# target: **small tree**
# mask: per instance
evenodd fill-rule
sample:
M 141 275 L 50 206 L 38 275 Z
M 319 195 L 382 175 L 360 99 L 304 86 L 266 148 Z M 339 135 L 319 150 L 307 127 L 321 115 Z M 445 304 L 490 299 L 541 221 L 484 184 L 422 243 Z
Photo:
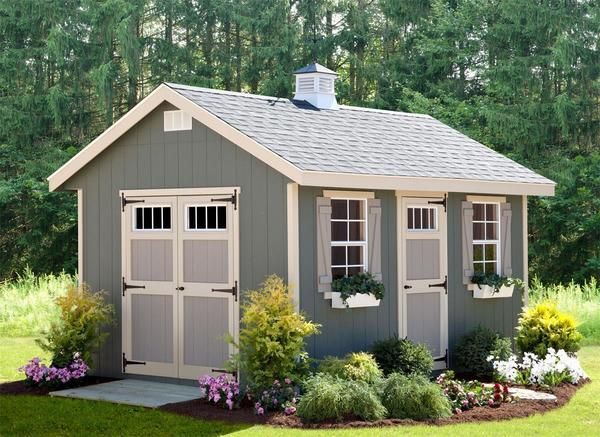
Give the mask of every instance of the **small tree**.
M 114 311 L 112 305 L 106 304 L 102 293 L 92 293 L 86 284 L 80 287 L 70 286 L 65 295 L 55 299 L 60 311 L 60 321 L 52 324 L 49 330 L 44 336 L 45 338 L 37 340 L 38 345 L 44 350 L 52 354 L 52 365 L 58 367 L 65 367 L 72 362 L 75 353 L 80 353 L 83 360 L 91 367 L 93 354 L 97 351 L 105 340 L 108 334 L 102 331 L 103 327 L 113 322 Z
M 307 320 L 303 315 L 295 312 L 291 295 L 284 281 L 275 274 L 267 278 L 258 290 L 250 291 L 247 295 L 247 301 L 242 306 L 241 330 L 239 335 L 238 354 L 231 362 L 231 366 L 239 366 L 241 371 L 245 374 L 251 387 L 262 389 L 271 386 L 274 380 L 286 378 L 297 379 L 299 375 L 299 364 L 306 362 L 305 337 L 318 333 L 319 325 Z

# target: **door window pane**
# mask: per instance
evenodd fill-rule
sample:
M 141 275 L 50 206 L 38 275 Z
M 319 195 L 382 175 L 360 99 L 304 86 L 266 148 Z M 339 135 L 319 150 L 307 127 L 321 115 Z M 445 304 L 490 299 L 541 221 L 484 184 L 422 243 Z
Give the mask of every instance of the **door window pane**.
M 141 206 L 137 207 L 134 207 L 134 231 L 149 230 L 170 230 L 171 226 L 170 213 L 171 215 L 171 208 L 166 206 Z
M 201 206 L 187 206 L 187 218 L 188 216 L 187 227 L 187 231 L 204 231 L 227 230 L 227 207 L 222 205 L 203 205 Z

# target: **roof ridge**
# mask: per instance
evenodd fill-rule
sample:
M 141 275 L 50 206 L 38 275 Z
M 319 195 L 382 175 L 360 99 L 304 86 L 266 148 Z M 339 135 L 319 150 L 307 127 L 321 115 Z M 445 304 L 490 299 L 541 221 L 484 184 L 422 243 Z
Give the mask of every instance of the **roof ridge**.
M 393 114 L 398 115 L 418 117 L 419 118 L 427 118 L 436 120 L 432 116 L 428 114 L 418 113 L 413 113 L 402 111 L 390 110 L 374 108 L 354 106 L 348 105 L 339 105 L 340 108 L 345 109 L 359 111 L 371 112 Z
M 270 101 L 276 100 L 294 103 L 294 99 L 290 99 L 282 97 L 269 96 L 244 92 L 233 91 L 210 88 L 165 82 L 165 84 L 171 88 L 192 91 L 204 92 L 218 94 L 242 97 L 260 99 Z M 434 119 L 431 115 L 425 114 L 391 110 L 345 105 L 339 105 L 340 109 L 369 112 L 381 113 L 413 117 L 422 118 Z
M 165 82 L 164 84 L 170 88 L 186 90 L 193 91 L 205 92 L 235 96 L 245 97 L 250 98 L 255 98 L 265 100 L 280 100 L 291 101 L 290 99 L 281 97 L 269 96 L 254 94 L 246 92 L 242 92 L 225 90 L 203 87 L 180 84 Z

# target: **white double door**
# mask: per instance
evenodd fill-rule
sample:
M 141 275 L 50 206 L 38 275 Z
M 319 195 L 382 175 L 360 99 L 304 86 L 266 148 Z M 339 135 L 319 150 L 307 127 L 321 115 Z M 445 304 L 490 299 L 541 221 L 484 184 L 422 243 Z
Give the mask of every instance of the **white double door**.
M 447 235 L 445 207 L 438 198 L 403 197 L 401 204 L 401 258 L 401 272 L 400 329 L 401 335 L 415 342 L 426 345 L 434 357 L 436 369 L 445 368 L 447 355 L 448 300 L 447 291 L 448 287 L 447 276 Z
M 237 230 L 238 222 L 237 209 L 223 194 L 194 196 L 128 196 L 124 193 L 122 226 L 123 264 L 122 316 L 123 330 L 123 372 L 127 373 L 195 379 L 200 375 L 223 369 L 233 350 L 226 338 L 237 336 Z

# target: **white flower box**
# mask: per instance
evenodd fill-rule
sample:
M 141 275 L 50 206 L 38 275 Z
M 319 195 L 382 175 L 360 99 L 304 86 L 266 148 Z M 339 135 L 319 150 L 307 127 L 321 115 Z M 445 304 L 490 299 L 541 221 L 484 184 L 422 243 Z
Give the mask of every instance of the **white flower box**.
M 380 300 L 375 298 L 372 294 L 356 294 L 352 296 L 347 299 L 347 304 L 344 303 L 341 297 L 341 294 L 337 292 L 331 292 L 331 300 L 332 308 L 341 309 L 351 308 L 370 307 L 378 307 L 380 304 Z
M 486 285 L 469 284 L 469 289 L 473 291 L 473 298 L 479 299 L 500 298 L 505 298 L 512 297 L 515 286 L 513 285 L 500 287 L 499 291 L 495 293 L 494 287 Z

